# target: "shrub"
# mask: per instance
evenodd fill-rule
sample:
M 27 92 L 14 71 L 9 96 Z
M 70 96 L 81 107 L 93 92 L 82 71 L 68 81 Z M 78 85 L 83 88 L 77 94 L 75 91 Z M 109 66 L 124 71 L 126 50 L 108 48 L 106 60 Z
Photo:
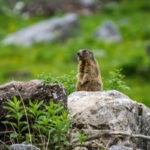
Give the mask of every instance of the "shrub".
M 62 76 L 58 77 L 53 77 L 49 74 L 47 74 L 47 75 L 43 73 L 44 74 L 39 75 L 39 76 L 38 78 L 42 80 L 46 83 L 57 83 L 65 87 L 65 88 L 67 92 L 67 94 L 68 94 L 72 93 L 75 89 L 76 75 L 77 73 L 74 71 L 73 70 L 70 74 L 66 74 Z
M 112 89 L 124 91 L 125 90 L 129 90 L 129 88 L 125 83 L 123 80 L 124 79 L 124 75 L 121 74 L 121 69 L 114 69 L 114 70 L 110 72 L 110 79 L 107 81 L 106 86 L 108 89 L 112 90 Z

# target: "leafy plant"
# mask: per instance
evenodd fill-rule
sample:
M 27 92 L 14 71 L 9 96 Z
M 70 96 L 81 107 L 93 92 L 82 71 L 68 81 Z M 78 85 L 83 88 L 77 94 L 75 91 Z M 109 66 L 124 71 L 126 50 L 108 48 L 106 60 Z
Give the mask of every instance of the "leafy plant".
M 81 146 L 83 146 L 87 138 L 87 137 L 83 131 L 79 132 L 77 135 L 77 139 L 78 139 Z
M 68 94 L 72 93 L 75 89 L 76 75 L 77 73 L 74 71 L 73 70 L 70 74 L 66 74 L 62 76 L 58 77 L 53 77 L 49 74 L 47 74 L 47 75 L 43 73 L 39 75 L 39 79 L 41 79 L 46 83 L 57 83 L 64 86 L 67 91 L 67 95 Z
M 17 99 L 18 98 L 14 97 L 13 101 L 9 100 L 6 102 L 6 106 L 4 106 L 4 109 L 8 110 L 9 113 L 6 115 L 7 121 L 3 121 L 4 124 L 7 125 L 11 126 L 14 130 L 14 132 L 10 134 L 10 138 L 13 139 L 17 139 L 19 143 L 20 142 L 23 140 L 22 137 L 22 133 L 28 128 L 27 123 L 26 121 L 23 121 L 23 118 L 25 114 L 23 107 L 21 105 L 22 102 L 17 100 Z
M 68 117 L 68 114 L 66 110 L 59 104 L 55 104 L 52 102 L 50 102 L 49 105 L 44 105 L 44 115 L 41 115 L 35 123 L 34 126 L 35 131 L 37 128 L 39 132 L 39 134 L 44 135 L 49 139 L 51 139 L 52 140 L 48 140 L 50 147 L 54 147 L 56 149 L 63 149 L 68 141 L 69 141 L 69 133 L 71 126 L 71 121 Z M 43 140 L 43 138 L 40 139 Z
M 44 103 L 44 101 L 42 101 L 38 102 L 38 101 L 34 103 L 30 100 L 29 103 L 29 107 L 27 108 L 28 114 L 28 116 L 32 119 L 33 117 L 34 121 L 38 120 L 38 117 L 42 115 L 43 115 L 44 112 L 41 110 L 41 108 Z
M 15 97 L 13 101 L 9 100 L 6 102 L 6 106 L 4 106 L 4 109 L 8 110 L 8 115 L 6 116 L 7 120 L 8 121 L 4 120 L 3 123 L 4 124 L 10 129 L 10 128 L 14 129 L 14 132 L 9 135 L 9 139 L 14 139 L 14 142 L 16 142 L 20 143 L 24 141 L 30 142 L 30 138 L 33 140 L 31 141 L 34 145 L 38 145 L 40 147 L 44 150 L 45 149 L 46 150 L 50 148 L 58 150 L 63 149 L 69 146 L 69 134 L 71 127 L 71 120 L 72 119 L 68 118 L 68 113 L 66 109 L 60 104 L 54 104 L 52 100 L 49 104 L 50 105 L 46 105 L 45 106 L 44 101 L 36 101 L 35 103 L 31 102 L 31 99 L 29 102 L 29 106 L 26 106 L 26 112 L 30 125 L 29 124 L 30 129 L 30 133 L 29 134 L 28 129 L 26 117 L 24 109 L 25 109 L 23 106 L 22 108 L 22 102 L 16 98 Z
M 129 90 L 130 89 L 125 83 L 123 80 L 124 79 L 124 75 L 121 74 L 121 69 L 116 69 L 110 72 L 110 78 L 107 82 L 106 84 L 108 89 L 123 90 L 124 91 L 125 90 Z

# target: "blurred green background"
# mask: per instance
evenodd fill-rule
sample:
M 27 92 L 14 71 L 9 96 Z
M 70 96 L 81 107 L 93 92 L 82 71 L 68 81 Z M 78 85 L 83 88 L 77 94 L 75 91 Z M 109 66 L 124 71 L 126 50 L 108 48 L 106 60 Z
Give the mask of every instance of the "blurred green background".
M 75 37 L 70 37 L 66 42 L 52 42 L 33 44 L 32 46 L 28 47 L 13 45 L 6 46 L 1 42 L 0 47 L 0 84 L 14 80 L 22 80 L 24 81 L 37 78 L 38 75 L 42 73 L 49 74 L 54 77 L 61 76 L 65 74 L 68 74 L 72 71 L 77 71 L 77 67 L 76 52 L 80 49 L 90 49 L 94 51 L 95 56 L 99 62 L 104 84 L 104 90 L 107 90 L 106 84 L 110 77 L 109 72 L 117 68 L 122 68 L 122 74 L 125 75 L 125 82 L 131 89 L 123 92 L 130 97 L 130 98 L 150 106 L 150 49 L 150 0 L 145 0 L 141 1 L 137 0 L 125 0 L 113 1 L 109 0 L 107 1 L 101 1 L 100 5 L 100 9 L 97 10 L 88 15 L 79 14 L 80 16 L 79 20 L 81 29 Z M 22 12 L 18 11 L 18 12 L 13 9 L 15 5 L 18 1 L 16 0 L 9 2 L 4 0 L 0 0 L 0 41 L 2 41 L 7 35 L 14 32 L 43 20 L 53 18 L 57 16 L 62 16 L 67 12 L 63 11 L 55 11 L 48 13 L 34 14 L 27 18 L 22 16 Z M 93 38 L 93 34 L 99 25 L 106 20 L 111 20 L 115 22 L 123 38 L 123 41 L 118 43 L 109 43 Z M 23 3 L 31 3 L 28 0 Z

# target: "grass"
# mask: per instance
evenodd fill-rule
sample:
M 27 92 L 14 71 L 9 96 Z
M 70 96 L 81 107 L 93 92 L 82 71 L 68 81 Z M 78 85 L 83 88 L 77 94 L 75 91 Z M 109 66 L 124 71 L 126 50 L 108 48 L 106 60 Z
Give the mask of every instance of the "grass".
M 64 74 L 68 74 L 72 71 L 77 69 L 77 61 L 75 57 L 76 53 L 79 49 L 85 48 L 93 50 L 98 61 L 99 61 L 103 79 L 106 83 L 110 78 L 109 73 L 111 71 L 115 68 L 118 68 L 123 66 L 127 63 L 133 62 L 133 60 L 140 56 L 142 59 L 142 64 L 137 61 L 136 66 L 147 67 L 150 60 L 146 53 L 146 48 L 149 44 L 150 32 L 150 26 L 149 28 L 150 21 L 149 10 L 147 9 L 149 1 L 148 0 L 136 3 L 137 1 L 133 0 L 133 1 L 124 0 L 120 5 L 114 4 L 110 6 L 105 6 L 103 11 L 95 13 L 91 16 L 81 16 L 80 19 L 81 29 L 76 37 L 68 39 L 65 43 L 43 43 L 35 44 L 30 47 L 12 46 L 8 46 L 0 45 L 0 57 L 1 61 L 0 66 L 1 70 L 0 79 L 0 84 L 12 80 L 27 80 L 35 78 L 41 73 L 50 74 L 54 77 L 64 76 Z M 149 80 L 145 78 L 140 75 L 135 75 L 131 77 L 127 75 L 125 79 L 127 84 L 130 86 L 131 90 L 126 92 L 131 98 L 144 103 L 148 106 L 150 106 L 148 99 L 150 96 L 149 90 L 150 88 Z M 9 17 L 1 14 L 0 17 L 0 21 L 2 22 L 0 30 L 0 41 L 9 33 L 11 33 L 35 23 L 44 19 L 49 19 L 44 17 L 35 17 L 28 19 L 24 19 L 18 16 L 13 16 Z M 107 43 L 94 39 L 94 33 L 98 26 L 105 20 L 109 20 L 109 19 L 113 20 L 116 24 L 120 30 L 123 37 L 123 41 L 119 43 Z M 31 76 L 22 77 L 18 77 L 14 75 L 11 75 L 12 71 L 15 75 L 16 72 L 28 72 Z M 104 86 L 104 90 L 108 90 Z

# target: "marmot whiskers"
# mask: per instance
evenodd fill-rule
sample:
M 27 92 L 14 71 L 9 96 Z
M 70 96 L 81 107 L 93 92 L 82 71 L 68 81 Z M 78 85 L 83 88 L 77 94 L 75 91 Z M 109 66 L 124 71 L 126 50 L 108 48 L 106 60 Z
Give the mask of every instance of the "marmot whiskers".
M 77 53 L 78 61 L 79 59 L 78 72 L 78 77 L 76 87 L 76 91 L 99 91 L 103 89 L 103 88 L 102 85 L 103 87 L 101 76 L 99 69 L 99 66 L 95 58 L 94 57 L 93 52 L 89 50 L 81 50 Z

